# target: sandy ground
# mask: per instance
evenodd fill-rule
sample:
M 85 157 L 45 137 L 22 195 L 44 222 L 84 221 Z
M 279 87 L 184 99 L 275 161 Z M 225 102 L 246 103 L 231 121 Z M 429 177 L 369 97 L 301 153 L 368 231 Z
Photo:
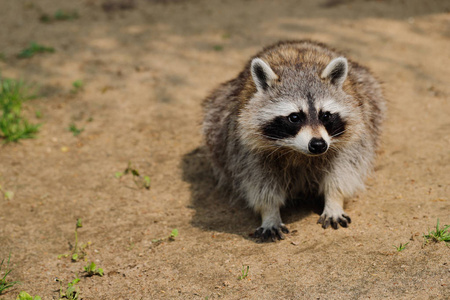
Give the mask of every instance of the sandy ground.
M 0 186 L 15 193 L 11 201 L 0 197 L 0 258 L 11 256 L 13 271 L 7 278 L 22 281 L 20 285 L 1 295 L 0 299 L 15 299 L 20 290 L 49 299 L 58 299 L 58 277 L 66 283 L 78 274 L 82 299 L 370 299 L 450 299 L 450 248 L 441 243 L 423 245 L 422 235 L 435 226 L 439 217 L 441 224 L 450 224 L 450 84 L 450 1 L 353 1 L 349 0 L 281 1 L 84 0 L 76 1 L 44 0 L 1 0 L 0 5 L 0 50 L 4 55 L 0 68 L 2 76 L 22 79 L 39 86 L 43 96 L 28 103 L 25 110 L 31 121 L 43 123 L 38 138 L 0 146 Z M 318 40 L 346 52 L 349 57 L 366 65 L 382 80 L 389 110 L 375 171 L 367 183 L 366 191 L 347 201 L 346 208 L 353 221 L 349 229 L 324 230 L 317 224 L 318 214 L 296 207 L 283 210 L 283 218 L 292 232 L 282 242 L 258 244 L 248 235 L 259 225 L 259 218 L 239 204 L 230 207 L 228 199 L 215 190 L 200 131 L 202 99 L 219 84 L 235 76 L 249 57 L 264 46 L 280 40 L 305 38 Z M 90 243 L 85 260 L 74 263 L 57 255 L 71 252 L 76 218 L 83 218 L 83 227 L 78 230 L 80 243 Z M 127 168 L 128 162 L 151 179 L 151 189 L 139 188 L 128 174 L 117 180 L 114 174 Z M 55 54 L 41 54 L 29 59 L 18 59 L 15 55 L 32 41 L 55 48 Z M 78 12 L 80 19 L 43 23 L 38 20 L 43 13 L 52 14 L 58 9 Z M 92 261 L 105 270 L 105 276 L 84 277 L 83 266 Z M 74 94 L 70 92 L 72 82 L 80 79 L 84 81 L 84 90 Z M 175 227 L 180 232 L 175 241 L 151 242 L 166 237 Z M 67 128 L 72 122 L 85 130 L 75 138 Z M 243 265 L 249 266 L 248 277 L 238 280 Z M 408 242 L 405 251 L 397 252 L 393 246 Z M 37 109 L 44 115 L 39 121 L 33 116 Z

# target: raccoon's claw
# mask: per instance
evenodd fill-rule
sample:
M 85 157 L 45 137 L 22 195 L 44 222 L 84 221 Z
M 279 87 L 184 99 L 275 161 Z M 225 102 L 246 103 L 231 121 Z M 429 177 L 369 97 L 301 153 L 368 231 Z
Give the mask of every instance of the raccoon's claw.
M 285 238 L 283 233 L 289 233 L 289 232 L 288 228 L 283 224 L 278 225 L 280 226 L 274 226 L 270 228 L 258 227 L 253 236 L 261 242 L 265 242 L 270 241 L 274 242 L 277 240 L 282 240 Z
M 344 212 L 343 214 L 336 216 L 329 216 L 324 214 L 320 216 L 317 223 L 322 224 L 322 228 L 324 229 L 329 228 L 330 224 L 333 229 L 338 229 L 338 224 L 342 227 L 346 228 L 351 222 L 351 218 L 347 215 Z

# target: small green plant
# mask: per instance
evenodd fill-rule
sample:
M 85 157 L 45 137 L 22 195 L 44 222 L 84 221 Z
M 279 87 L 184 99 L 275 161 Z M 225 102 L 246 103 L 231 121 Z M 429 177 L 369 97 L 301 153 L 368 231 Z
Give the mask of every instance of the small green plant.
M 5 199 L 8 200 L 12 200 L 14 196 L 14 192 L 10 191 L 6 191 L 4 194 Z
M 241 274 L 238 278 L 238 280 L 242 280 L 246 278 L 247 278 L 249 271 L 249 265 L 245 266 L 244 264 L 242 267 Z
M 104 272 L 102 268 L 96 268 L 96 264 L 93 262 L 91 262 L 91 263 L 84 267 L 85 272 L 86 272 L 88 277 L 95 275 L 103 276 L 104 274 Z
M 115 178 L 119 179 L 123 177 L 124 175 L 131 174 L 133 175 L 133 180 L 135 183 L 137 187 L 141 188 L 150 189 L 151 185 L 151 181 L 150 177 L 146 175 L 142 176 L 137 169 L 132 166 L 131 162 L 129 162 L 127 168 L 123 171 L 125 172 L 116 172 L 115 174 Z
M 0 52 L 0 61 L 6 61 L 6 57 L 4 53 L 2 52 Z
M 178 234 L 178 229 L 173 229 L 169 237 L 167 238 L 171 241 L 174 241 L 175 239 L 176 236 L 177 238 Z
M 21 116 L 23 103 L 28 100 L 34 97 L 30 96 L 23 82 L 10 79 L 2 78 L 0 77 L 0 137 L 4 139 L 7 142 L 17 141 L 21 139 L 34 138 L 41 124 L 34 125 L 29 123 L 22 115 Z
M 65 291 L 63 291 L 62 282 L 60 279 L 56 278 L 56 281 L 60 283 L 60 296 L 59 300 L 65 299 L 74 300 L 78 300 L 79 298 L 79 287 L 75 285 L 81 280 L 77 277 L 71 282 L 69 282 L 67 287 Z
M 154 239 L 153 238 L 152 243 L 159 244 L 160 244 L 166 240 L 171 241 L 175 241 L 175 239 L 179 234 L 178 229 L 173 229 L 168 237 L 164 238 Z
M 48 14 L 42 14 L 39 20 L 44 23 L 50 23 L 54 21 L 62 21 L 78 19 L 79 15 L 77 11 L 74 11 L 70 12 L 59 9 L 52 16 Z
M 17 300 L 41 300 L 41 297 L 37 296 L 34 297 L 27 293 L 28 292 L 22 291 L 21 291 L 16 299 Z
M 150 177 L 148 176 L 143 176 L 144 184 L 144 186 L 146 189 L 150 189 Z
M 10 281 L 12 282 L 7 281 L 6 277 L 9 275 L 12 270 L 9 267 L 10 262 L 11 254 L 10 254 L 7 261 L 5 270 L 3 271 L 4 273 L 3 277 L 0 278 L 0 295 L 4 293 L 3 292 L 9 288 L 10 288 L 19 283 L 19 281 Z M 3 259 L 0 264 L 0 274 L 2 273 L 2 269 L 4 264 L 5 259 Z
M 42 117 L 42 112 L 40 110 L 36 110 L 35 113 L 36 118 L 41 119 Z
M 73 87 L 70 92 L 73 94 L 75 94 L 79 92 L 84 89 L 84 84 L 82 80 L 77 80 L 73 82 L 72 83 L 72 87 Z
M 76 223 L 75 232 L 75 243 L 73 247 L 72 248 L 72 253 L 70 254 L 62 254 L 58 256 L 58 258 L 67 257 L 70 255 L 71 259 L 73 262 L 77 261 L 82 258 L 86 255 L 86 251 L 85 250 L 89 243 L 87 244 L 79 244 L 78 239 L 78 229 L 83 227 L 82 223 L 82 219 L 77 219 Z
M 84 130 L 84 128 L 77 128 L 75 124 L 74 123 L 70 123 L 72 124 L 69 124 L 69 126 L 68 130 L 73 133 L 73 136 L 77 136 L 83 132 Z
M 58 9 L 54 14 L 54 19 L 57 20 L 71 20 L 79 18 L 78 12 L 76 11 L 69 12 Z
M 11 191 L 7 191 L 3 190 L 1 184 L 0 187 L 0 192 L 4 195 L 2 196 L 6 199 L 4 200 L 12 200 L 14 196 L 14 193 Z
M 397 251 L 400 252 L 404 250 L 409 243 L 408 241 L 407 243 L 403 244 L 401 242 L 399 246 L 395 246 L 394 244 L 394 249 L 395 247 Z
M 84 248 L 79 246 L 78 243 L 78 229 L 81 228 L 82 228 L 82 219 L 77 219 L 75 230 L 75 244 L 73 248 L 73 252 L 71 257 L 72 261 L 77 261 L 80 255 L 84 256 Z
M 223 51 L 224 49 L 225 48 L 221 45 L 214 45 L 213 49 L 215 49 L 213 50 L 220 52 L 218 51 Z
M 423 236 L 425 240 L 425 244 L 426 243 L 431 240 L 431 241 L 436 242 L 440 242 L 442 241 L 446 243 L 450 243 L 450 233 L 449 231 L 450 225 L 446 225 L 445 224 L 443 228 L 440 228 L 439 223 L 439 218 L 437 221 L 436 229 L 435 231 L 431 231 L 429 230 L 428 234 L 424 234 Z
M 18 58 L 30 58 L 36 54 L 39 53 L 44 53 L 49 52 L 47 53 L 52 53 L 55 51 L 54 48 L 41 45 L 34 42 L 31 42 L 29 47 L 24 49 L 18 54 Z

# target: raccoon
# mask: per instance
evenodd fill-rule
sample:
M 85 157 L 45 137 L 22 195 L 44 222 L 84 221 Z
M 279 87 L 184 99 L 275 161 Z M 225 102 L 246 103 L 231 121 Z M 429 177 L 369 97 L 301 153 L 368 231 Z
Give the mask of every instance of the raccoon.
M 288 230 L 280 217 L 280 209 L 288 201 L 302 196 L 324 200 L 324 209 L 318 220 L 324 229 L 329 228 L 348 227 L 351 219 L 342 208 L 345 199 L 364 187 L 364 181 L 371 169 L 379 142 L 381 125 L 385 112 L 385 104 L 379 84 L 366 68 L 346 58 L 338 52 L 321 43 L 306 40 L 281 42 L 264 49 L 250 60 L 238 77 L 221 85 L 203 102 L 204 113 L 203 130 L 213 169 L 220 186 L 231 189 L 235 197 L 243 198 L 254 211 L 262 216 L 262 225 L 255 230 L 254 237 L 263 241 L 283 239 Z

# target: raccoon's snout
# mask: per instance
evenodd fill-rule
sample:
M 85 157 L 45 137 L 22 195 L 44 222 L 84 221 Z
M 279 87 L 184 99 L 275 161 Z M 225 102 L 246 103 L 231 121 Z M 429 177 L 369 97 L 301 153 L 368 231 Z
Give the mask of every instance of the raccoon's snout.
M 316 154 L 316 155 L 325 153 L 327 151 L 328 147 L 327 142 L 322 138 L 312 138 L 309 143 L 308 145 L 308 149 L 312 154 Z

